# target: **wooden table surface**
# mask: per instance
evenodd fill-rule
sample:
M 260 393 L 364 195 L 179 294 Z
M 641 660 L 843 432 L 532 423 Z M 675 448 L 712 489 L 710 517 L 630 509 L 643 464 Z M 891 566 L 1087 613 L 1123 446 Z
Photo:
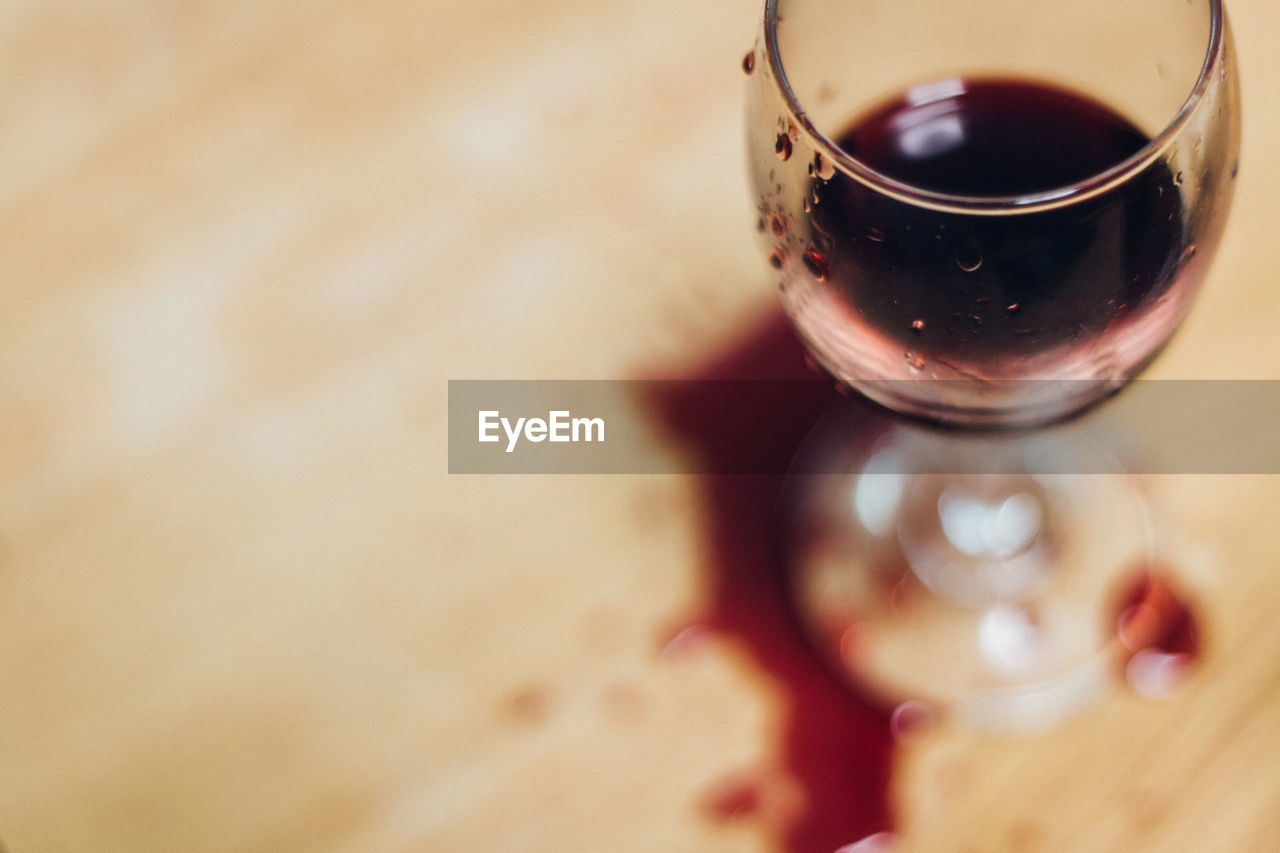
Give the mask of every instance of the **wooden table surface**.
M 609 378 L 686 371 L 730 343 L 770 307 L 751 233 L 741 154 L 742 59 L 759 13 L 753 0 L 370 2 L 270 0 L 246 4 L 6 0 L 0 7 L 0 759 L 0 836 L 10 851 L 466 851 L 786 851 L 785 808 L 717 822 L 703 806 L 720 781 L 777 765 L 785 692 L 737 644 L 723 637 L 676 661 L 657 654 L 663 632 L 700 606 L 706 583 L 696 481 L 688 477 L 471 477 L 447 475 L 446 381 L 451 378 Z M 890 791 L 902 850 L 1265 851 L 1280 837 L 1280 585 L 1279 480 L 1269 477 L 1158 477 L 1151 486 L 1179 532 L 1167 547 L 1195 594 L 1208 644 L 1192 680 L 1174 701 L 1158 702 L 1119 690 L 1057 732 L 1035 739 L 1000 738 L 942 724 L 897 747 Z M 1232 2 L 1246 104 L 1241 178 L 1228 236 L 1194 316 L 1155 371 L 1158 376 L 1280 378 L 1274 245 L 1280 226 L 1279 6 L 1258 0 Z

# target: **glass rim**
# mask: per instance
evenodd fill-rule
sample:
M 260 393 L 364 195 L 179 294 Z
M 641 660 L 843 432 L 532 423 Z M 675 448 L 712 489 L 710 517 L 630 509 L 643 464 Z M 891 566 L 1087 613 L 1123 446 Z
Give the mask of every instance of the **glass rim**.
M 1195 84 L 1170 122 L 1155 136 L 1134 154 L 1104 170 L 1074 183 L 1059 187 L 1017 195 L 987 196 L 944 193 L 895 179 L 870 167 L 844 150 L 814 124 L 792 88 L 783 65 L 777 38 L 778 6 L 782 0 L 766 0 L 763 23 L 764 28 L 765 56 L 789 117 L 810 139 L 817 151 L 829 159 L 841 171 L 863 184 L 898 200 L 950 212 L 977 214 L 1027 213 L 1058 208 L 1094 197 L 1109 190 L 1147 168 L 1185 127 L 1207 91 L 1221 58 L 1225 27 L 1223 0 L 1209 0 L 1210 30 L 1203 61 Z

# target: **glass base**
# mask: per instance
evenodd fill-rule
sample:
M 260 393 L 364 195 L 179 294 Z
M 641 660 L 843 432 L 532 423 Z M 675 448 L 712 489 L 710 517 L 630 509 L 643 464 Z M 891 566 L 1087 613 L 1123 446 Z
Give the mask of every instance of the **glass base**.
M 1033 732 L 1050 727 L 1106 691 L 1122 665 L 1116 625 L 1122 591 L 1151 563 L 1154 545 L 1150 506 L 1137 486 L 1102 449 L 1062 431 L 990 435 L 942 432 L 889 421 L 870 439 L 834 440 L 832 423 L 818 429 L 826 435 L 809 452 L 823 458 L 822 472 L 793 475 L 789 500 L 791 570 L 794 600 L 815 642 L 830 662 L 860 687 L 892 706 L 916 700 L 976 727 Z

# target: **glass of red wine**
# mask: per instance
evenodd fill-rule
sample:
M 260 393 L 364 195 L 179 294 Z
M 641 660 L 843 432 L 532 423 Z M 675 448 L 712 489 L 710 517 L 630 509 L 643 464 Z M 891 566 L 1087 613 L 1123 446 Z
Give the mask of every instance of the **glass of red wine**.
M 1116 594 L 1119 567 L 1151 550 L 1144 500 L 1103 449 L 1059 440 L 1043 430 L 1114 394 L 1152 362 L 1188 313 L 1222 233 L 1237 172 L 1240 102 L 1233 50 L 1220 0 L 1065 0 L 1051 4 L 996 0 L 949 4 L 928 0 L 767 0 L 756 46 L 746 57 L 748 163 L 761 240 L 787 315 L 813 357 L 830 375 L 901 418 L 870 440 L 826 451 L 838 476 L 806 491 L 795 575 L 799 605 L 820 641 L 859 681 L 891 699 L 928 698 L 1000 724 L 1046 719 L 1092 682 L 1116 625 L 1104 602 Z M 1080 463 L 1033 471 L 1026 460 L 1049 453 Z

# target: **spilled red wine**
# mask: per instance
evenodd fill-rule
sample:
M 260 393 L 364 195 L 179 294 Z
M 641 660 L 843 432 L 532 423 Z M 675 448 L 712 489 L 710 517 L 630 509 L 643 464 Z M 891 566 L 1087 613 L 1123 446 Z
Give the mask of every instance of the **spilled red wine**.
M 668 648 L 704 631 L 736 643 L 770 681 L 782 703 L 776 732 L 770 738 L 777 752 L 762 770 L 733 774 L 713 784 L 703 797 L 703 808 L 715 819 L 756 819 L 767 828 L 777 849 L 786 853 L 831 853 L 893 826 L 889 794 L 893 743 L 889 714 L 854 689 L 814 651 L 790 595 L 786 522 L 779 509 L 787 480 L 782 473 L 751 475 L 718 473 L 699 476 L 707 575 L 705 607 Z M 743 468 L 742 459 L 791 459 L 816 421 L 840 398 L 831 383 L 814 381 L 803 351 L 781 316 L 774 316 L 679 383 L 662 383 L 657 395 L 646 400 L 664 430 L 692 451 L 713 471 L 779 470 L 785 467 Z M 793 790 L 801 807 L 789 808 L 770 795 L 781 787 Z M 734 414 L 743 411 L 768 412 L 769 416 L 744 426 Z M 794 385 L 782 401 L 776 392 L 780 380 Z
M 1131 375 L 1153 357 L 1184 314 L 1193 284 L 1179 288 L 1180 273 L 1195 250 L 1186 248 L 1178 177 L 1161 160 L 1092 198 L 1053 209 L 1007 215 L 949 212 L 901 201 L 840 173 L 827 181 L 814 169 L 810 223 L 812 244 L 802 253 L 807 273 L 783 299 L 798 326 L 825 364 L 844 379 L 1092 378 Z M 864 116 L 838 137 L 838 145 L 865 165 L 899 183 L 945 195 L 993 198 L 1053 193 L 1126 161 L 1150 140 L 1140 129 L 1106 106 L 1065 90 L 1012 79 L 966 80 L 955 78 L 921 86 Z

